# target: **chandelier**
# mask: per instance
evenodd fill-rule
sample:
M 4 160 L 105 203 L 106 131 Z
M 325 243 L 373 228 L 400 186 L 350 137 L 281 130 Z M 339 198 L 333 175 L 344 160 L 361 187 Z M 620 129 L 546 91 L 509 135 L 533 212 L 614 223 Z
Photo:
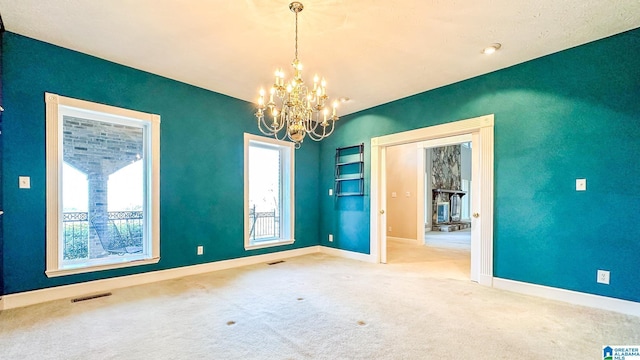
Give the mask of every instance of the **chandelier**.
M 331 135 L 334 130 L 336 121 L 338 120 L 337 111 L 338 101 L 333 102 L 331 116 L 327 106 L 329 102 L 326 92 L 326 82 L 324 78 L 314 77 L 312 88 L 306 86 L 301 76 L 302 65 L 298 58 L 298 15 L 303 9 L 303 4 L 299 2 L 292 2 L 289 6 L 290 10 L 295 13 L 295 57 L 291 64 L 293 68 L 293 77 L 291 81 L 285 81 L 285 75 L 282 69 L 275 70 L 275 81 L 269 92 L 269 102 L 265 103 L 265 89 L 260 89 L 256 114 L 259 130 L 264 134 L 282 140 L 286 138 L 295 143 L 295 149 L 300 148 L 302 142 L 307 135 L 314 141 L 319 141 Z

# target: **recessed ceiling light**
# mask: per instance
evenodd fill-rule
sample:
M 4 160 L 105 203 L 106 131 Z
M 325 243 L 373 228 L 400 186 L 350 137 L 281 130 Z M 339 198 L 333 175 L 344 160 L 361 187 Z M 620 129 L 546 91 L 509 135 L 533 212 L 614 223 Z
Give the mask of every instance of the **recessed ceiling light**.
M 488 55 L 492 54 L 502 47 L 500 43 L 495 43 L 483 49 L 482 52 L 483 54 Z
M 342 97 L 338 99 L 341 103 L 346 103 L 352 100 L 348 97 Z

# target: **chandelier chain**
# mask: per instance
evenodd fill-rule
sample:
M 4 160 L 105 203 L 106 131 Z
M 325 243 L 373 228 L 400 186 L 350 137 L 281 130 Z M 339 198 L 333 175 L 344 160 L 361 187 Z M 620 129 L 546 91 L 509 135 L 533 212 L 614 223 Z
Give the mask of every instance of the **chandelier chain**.
M 298 13 L 296 10 L 295 15 L 295 58 L 297 61 L 298 57 Z

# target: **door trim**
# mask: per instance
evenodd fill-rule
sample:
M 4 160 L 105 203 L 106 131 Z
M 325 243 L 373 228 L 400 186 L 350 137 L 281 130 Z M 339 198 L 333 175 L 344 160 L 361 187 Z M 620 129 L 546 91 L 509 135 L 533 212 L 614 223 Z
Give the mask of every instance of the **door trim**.
M 386 263 L 386 214 L 380 212 L 386 211 L 386 166 L 385 162 L 386 154 L 386 148 L 390 146 L 452 137 L 471 134 L 472 138 L 473 157 L 472 161 L 473 167 L 478 166 L 480 176 L 474 179 L 472 193 L 473 198 L 471 212 L 480 214 L 479 218 L 472 218 L 472 227 L 478 231 L 480 241 L 476 245 L 472 244 L 471 279 L 483 285 L 492 286 L 493 278 L 493 189 L 494 167 L 494 114 L 474 118 L 372 138 L 371 144 L 370 227 L 370 253 L 375 263 Z

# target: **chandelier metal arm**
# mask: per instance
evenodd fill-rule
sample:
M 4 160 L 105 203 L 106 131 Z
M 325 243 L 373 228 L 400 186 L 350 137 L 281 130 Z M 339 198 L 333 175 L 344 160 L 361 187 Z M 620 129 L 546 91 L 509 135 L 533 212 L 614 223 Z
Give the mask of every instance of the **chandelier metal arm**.
M 321 124 L 322 130 L 322 134 L 319 134 L 315 131 L 308 132 L 309 138 L 315 141 L 320 141 L 329 136 L 332 134 L 335 128 L 335 121 L 330 121 L 325 125 Z M 327 128 L 331 128 L 330 129 L 327 133 Z

